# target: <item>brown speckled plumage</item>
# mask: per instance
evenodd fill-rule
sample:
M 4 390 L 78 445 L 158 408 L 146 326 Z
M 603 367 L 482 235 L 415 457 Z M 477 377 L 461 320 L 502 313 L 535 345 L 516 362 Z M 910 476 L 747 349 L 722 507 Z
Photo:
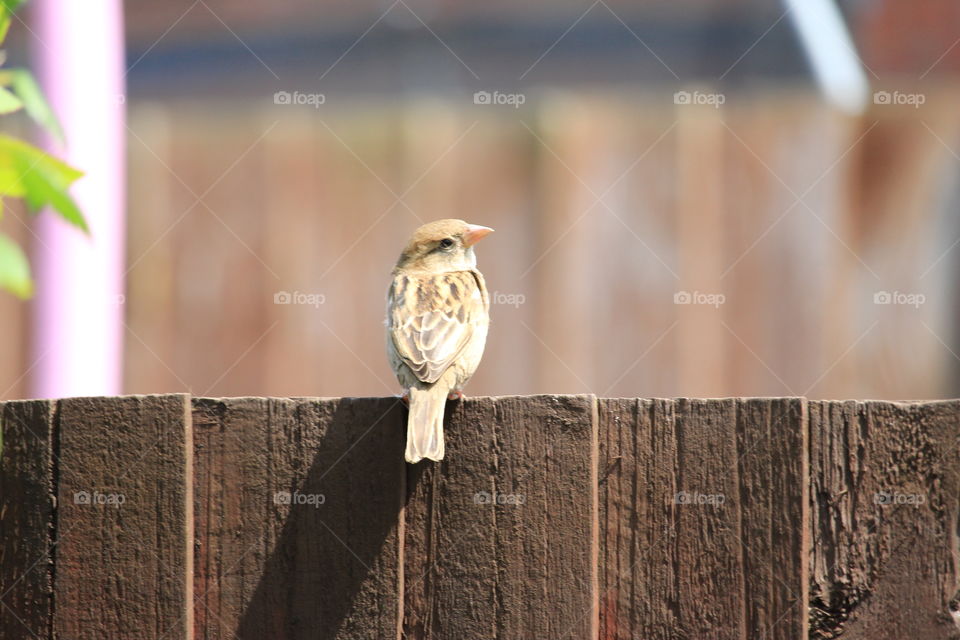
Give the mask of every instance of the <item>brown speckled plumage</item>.
M 400 383 L 409 395 L 410 408 L 406 459 L 413 464 L 424 457 L 435 460 L 442 459 L 444 451 L 442 428 L 443 411 L 448 394 L 460 391 L 476 370 L 482 356 L 489 322 L 489 301 L 484 278 L 477 269 L 472 244 L 491 231 L 459 220 L 440 220 L 423 226 L 416 231 L 398 261 L 388 293 L 387 308 L 387 349 L 389 361 Z

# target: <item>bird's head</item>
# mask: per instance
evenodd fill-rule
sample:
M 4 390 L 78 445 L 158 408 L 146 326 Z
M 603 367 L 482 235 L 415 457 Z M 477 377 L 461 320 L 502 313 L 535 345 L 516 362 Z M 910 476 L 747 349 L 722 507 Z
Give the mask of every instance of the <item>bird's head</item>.
M 488 227 L 470 224 L 458 219 L 444 219 L 422 225 L 413 234 L 402 253 L 396 265 L 397 271 L 439 273 L 468 270 L 476 268 L 476 257 L 472 246 L 494 230 Z

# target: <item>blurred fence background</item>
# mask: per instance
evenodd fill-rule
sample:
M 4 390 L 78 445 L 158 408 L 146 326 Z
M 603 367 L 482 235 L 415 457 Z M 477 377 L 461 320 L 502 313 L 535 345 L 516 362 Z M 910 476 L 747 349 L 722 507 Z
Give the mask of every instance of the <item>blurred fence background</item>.
M 811 80 L 782 5 L 771 2 L 729 2 L 722 7 L 608 4 L 455 9 L 436 3 L 319 5 L 293 1 L 269 7 L 197 1 L 162 5 L 128 4 L 128 120 L 129 222 L 125 323 L 125 393 L 191 392 L 202 395 L 384 395 L 398 391 L 383 354 L 384 297 L 392 265 L 411 230 L 426 220 L 454 216 L 497 229 L 477 250 L 494 301 L 488 350 L 468 394 L 593 393 L 606 396 L 805 395 L 814 398 L 933 398 L 960 394 L 957 278 L 960 268 L 958 85 L 960 14 L 946 1 L 906 10 L 900 2 L 843 2 L 874 90 L 922 98 L 922 104 L 887 104 L 879 97 L 862 116 L 844 115 L 825 104 Z M 0 399 L 25 397 L 34 358 L 28 351 L 31 307 L 3 296 L 0 317 L 16 340 L 0 341 Z M 521 95 L 522 104 L 475 104 L 475 90 Z M 723 105 L 676 104 L 677 91 L 723 96 Z M 4 230 L 26 242 L 31 234 L 14 208 Z M 284 104 L 277 91 L 319 96 L 323 104 Z

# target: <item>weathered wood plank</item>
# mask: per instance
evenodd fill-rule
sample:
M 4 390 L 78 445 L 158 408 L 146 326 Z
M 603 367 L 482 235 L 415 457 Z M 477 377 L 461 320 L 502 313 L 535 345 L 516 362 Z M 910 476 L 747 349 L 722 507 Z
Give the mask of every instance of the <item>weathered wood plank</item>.
M 397 525 L 402 502 L 403 452 L 403 413 L 396 399 L 195 399 L 193 408 L 196 433 L 196 638 L 383 638 L 396 636 L 399 611 L 399 549 Z
M 540 155 L 536 158 L 535 185 L 539 207 L 532 208 L 525 223 L 537 231 L 523 253 L 528 262 L 520 278 L 511 277 L 512 283 L 528 277 L 534 282 L 534 324 L 524 328 L 523 338 L 536 346 L 533 356 L 536 367 L 533 389 L 571 392 L 591 390 L 584 380 L 599 380 L 595 368 L 596 332 L 581 330 L 595 321 L 591 304 L 583 304 L 582 300 L 592 300 L 598 282 L 609 279 L 600 270 L 591 248 L 603 245 L 598 226 L 592 219 L 608 215 L 601 204 L 594 205 L 598 195 L 605 191 L 621 169 L 612 170 L 605 150 L 590 143 L 601 137 L 606 119 L 598 114 L 595 102 L 568 97 L 539 107 L 530 134 L 531 143 Z M 499 388 L 512 388 L 503 376 L 497 379 Z M 630 255 L 640 250 L 631 247 Z
M 677 446 L 674 421 L 675 403 L 671 400 L 602 399 L 598 402 L 600 470 L 599 480 L 600 548 L 600 637 L 606 640 L 622 640 L 639 637 L 655 640 L 681 638 L 679 602 L 681 595 L 677 580 L 675 559 L 671 551 L 676 542 Z
M 190 471 L 191 434 L 188 397 L 184 395 L 61 399 L 58 426 L 60 436 L 57 499 L 57 537 L 54 585 L 55 611 L 53 629 L 57 637 L 79 640 L 98 638 L 187 639 L 192 613 L 189 578 L 192 571 L 187 550 L 193 545 L 191 512 Z
M 684 400 L 600 399 L 600 565 L 601 639 L 651 638 L 803 638 L 806 599 L 803 590 L 805 565 L 804 522 L 805 425 L 802 400 Z
M 799 398 L 778 399 L 741 399 L 737 401 L 737 473 L 739 477 L 739 501 L 741 520 L 741 550 L 743 558 L 744 589 L 743 600 L 747 638 L 769 640 L 800 640 L 808 637 L 807 590 L 808 561 L 810 544 L 808 498 L 809 472 L 806 400 Z
M 52 425 L 55 403 L 51 401 L 18 401 L 0 404 L 0 638 L 13 640 L 48 636 L 51 622 L 52 602 L 52 561 L 50 557 L 51 536 L 55 535 L 53 479 L 53 436 Z
M 192 313 L 183 310 L 183 298 L 189 299 L 188 290 L 176 278 L 177 264 L 184 265 L 177 241 L 168 240 L 169 234 L 175 234 L 180 223 L 190 224 L 189 215 L 179 220 L 190 205 L 189 191 L 177 180 L 185 165 L 172 155 L 178 124 L 184 124 L 181 116 L 155 103 L 130 107 L 128 117 L 133 126 L 126 131 L 128 192 L 125 240 L 128 258 L 125 268 L 126 291 L 124 301 L 125 340 L 123 354 L 123 389 L 129 393 L 156 393 L 162 391 L 187 391 L 191 383 L 202 391 L 209 382 L 192 379 L 189 384 L 183 377 L 194 371 L 180 357 L 179 347 L 184 355 L 198 352 L 185 345 L 187 333 L 178 328 L 178 316 L 192 317 Z
M 716 295 L 724 293 L 723 277 L 729 259 L 725 253 L 726 243 L 716 240 L 724 237 L 727 226 L 726 179 L 724 159 L 726 115 L 713 106 L 685 104 L 676 106 L 677 135 L 676 204 L 674 216 L 676 227 L 677 293 L 692 296 L 699 292 Z M 691 298 L 692 304 L 676 305 L 675 364 L 678 388 L 691 395 L 713 397 L 730 395 L 736 378 L 725 374 L 729 361 L 729 334 L 724 324 L 727 308 L 720 304 L 698 304 Z M 702 87 L 708 93 L 717 89 Z
M 955 632 L 946 608 L 957 587 L 957 571 L 951 551 L 955 549 L 960 495 L 960 401 L 921 403 L 851 402 L 810 402 L 812 543 L 810 583 L 812 637 L 875 640 L 911 638 L 947 638 Z
M 744 586 L 742 537 L 736 468 L 737 454 L 735 433 L 736 403 L 732 400 L 679 399 L 676 403 L 673 426 L 677 437 L 678 487 L 675 511 L 676 540 L 667 546 L 676 561 L 676 577 L 680 590 L 678 605 L 681 627 L 690 637 L 744 638 L 743 599 Z
M 423 463 L 408 469 L 408 498 L 405 510 L 404 631 L 406 638 L 596 638 L 595 577 L 595 514 L 596 432 L 593 396 L 535 396 L 473 399 L 447 406 L 447 453 L 441 464 Z
M 230 638 L 238 637 L 332 638 L 689 638 L 748 639 L 954 637 L 947 609 L 958 579 L 953 555 L 960 501 L 960 403 L 808 402 L 801 398 L 706 400 L 594 399 L 590 396 L 482 397 L 448 405 L 448 457 L 440 464 L 403 465 L 405 412 L 395 399 L 194 399 L 181 395 L 0 403 L 4 443 L 0 473 L 0 637 Z

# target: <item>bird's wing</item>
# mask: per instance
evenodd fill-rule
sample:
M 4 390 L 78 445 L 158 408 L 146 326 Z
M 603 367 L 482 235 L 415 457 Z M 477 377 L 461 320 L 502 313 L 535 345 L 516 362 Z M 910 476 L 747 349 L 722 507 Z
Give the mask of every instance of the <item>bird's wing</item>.
M 424 276 L 399 274 L 395 277 L 388 296 L 388 320 L 391 337 L 398 353 L 404 362 L 421 382 L 434 383 L 461 354 L 473 335 L 475 324 L 486 310 L 488 303 L 478 273 L 463 271 Z

